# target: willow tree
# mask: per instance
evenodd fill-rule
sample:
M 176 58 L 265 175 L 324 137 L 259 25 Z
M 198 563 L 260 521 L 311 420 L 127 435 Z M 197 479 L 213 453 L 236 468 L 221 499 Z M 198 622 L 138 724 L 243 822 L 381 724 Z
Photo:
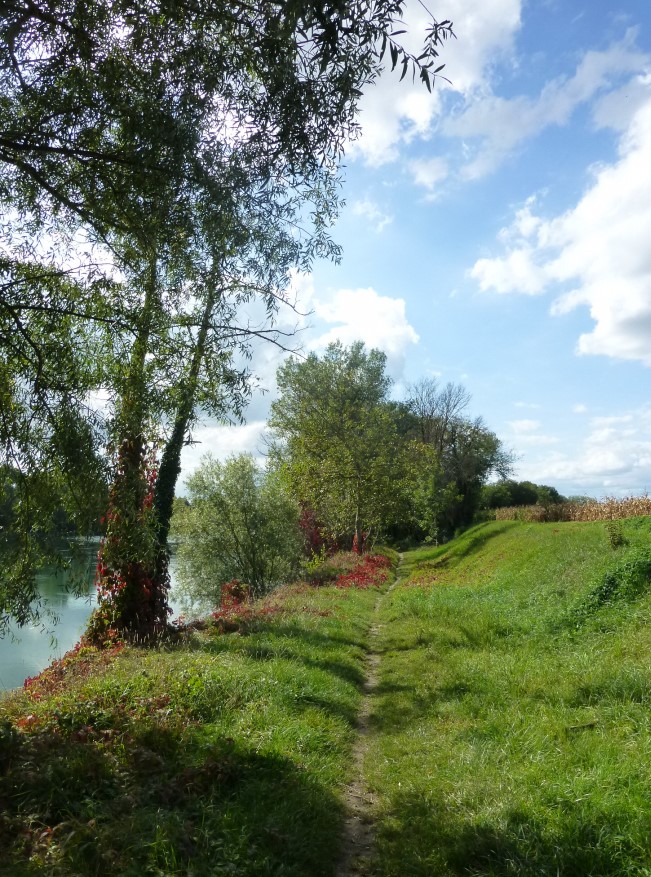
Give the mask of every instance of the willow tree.
M 418 58 L 400 44 L 403 2 L 322 0 L 248 0 L 127 2 L 123 0 L 35 0 L 29 3 L 7 0 L 0 11 L 0 129 L 1 201 L 5 217 L 0 258 L 0 331 L 4 340 L 19 331 L 24 343 L 3 348 L 0 369 L 11 377 L 1 397 L 3 453 L 21 474 L 46 466 L 65 475 L 73 470 L 70 435 L 87 433 L 88 471 L 95 471 L 107 446 L 115 449 L 112 496 L 124 523 L 108 575 L 119 574 L 123 593 L 132 594 L 114 620 L 119 627 L 147 633 L 165 624 L 164 547 L 182 446 L 200 410 L 221 416 L 240 410 L 246 398 L 246 373 L 232 358 L 257 333 L 267 334 L 286 291 L 289 267 L 309 268 L 314 256 L 337 257 L 339 252 L 327 233 L 339 207 L 338 166 L 346 143 L 358 134 L 357 112 L 360 95 L 379 75 L 385 54 L 393 69 L 419 76 L 429 89 L 439 70 L 436 55 L 451 26 L 431 20 Z M 148 484 L 142 456 L 149 438 L 164 445 L 155 484 Z M 241 322 L 242 307 L 254 299 L 261 301 L 266 322 L 254 327 Z M 109 397 L 108 417 L 99 421 L 86 400 L 98 388 Z M 60 382 L 43 380 L 53 354 L 69 363 Z M 150 535 L 131 541 L 127 536 L 144 527 Z M 0 612 L 11 615 L 14 603 L 8 598 Z

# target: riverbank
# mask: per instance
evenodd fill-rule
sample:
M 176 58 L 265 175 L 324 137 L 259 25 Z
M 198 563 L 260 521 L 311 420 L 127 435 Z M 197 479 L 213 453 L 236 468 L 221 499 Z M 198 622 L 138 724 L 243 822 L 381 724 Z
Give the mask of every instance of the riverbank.
M 604 523 L 532 524 L 501 522 L 480 525 L 445 546 L 405 552 L 397 581 L 382 565 L 365 560 L 339 585 L 288 585 L 262 602 L 219 614 L 200 630 L 187 630 L 180 642 L 155 652 L 116 645 L 112 650 L 79 652 L 0 705 L 0 875 L 64 877 L 190 877 L 328 877 L 361 874 L 376 877 L 593 875 L 643 877 L 651 872 L 649 769 L 651 758 L 651 643 L 647 632 L 651 605 L 651 518 L 624 520 L 615 545 Z
M 185 634 L 182 643 L 152 652 L 119 646 L 107 652 L 80 651 L 21 693 L 10 696 L 0 706 L 0 799 L 6 807 L 0 819 L 0 875 L 125 875 L 329 875 L 337 856 L 344 810 L 342 787 L 351 776 L 350 758 L 361 694 L 371 614 L 377 597 L 377 587 L 360 587 L 360 576 L 351 587 L 289 585 L 242 614 Z M 376 578 L 384 589 L 392 578 L 387 569 Z

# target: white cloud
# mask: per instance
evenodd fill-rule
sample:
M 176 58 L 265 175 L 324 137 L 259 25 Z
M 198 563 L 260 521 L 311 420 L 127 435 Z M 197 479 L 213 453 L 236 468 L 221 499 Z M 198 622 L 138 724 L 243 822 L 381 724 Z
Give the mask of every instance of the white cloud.
M 525 447 L 555 444 L 559 441 L 557 437 L 543 434 L 539 432 L 541 425 L 540 421 L 532 419 L 517 419 L 507 423 L 512 432 L 511 440 L 515 447 L 516 453 L 519 448 Z
M 573 412 L 579 414 L 587 413 L 588 409 L 586 405 L 582 403 L 578 403 L 573 406 Z
M 529 403 L 521 401 L 517 401 L 514 404 L 515 408 L 530 409 L 534 410 L 542 408 L 539 403 Z
M 184 481 L 194 472 L 199 465 L 202 457 L 209 453 L 217 459 L 223 461 L 230 455 L 242 453 L 251 453 L 262 464 L 264 463 L 263 446 L 263 438 L 266 427 L 266 420 L 257 420 L 250 423 L 237 426 L 204 424 L 196 428 L 193 432 L 193 440 L 197 443 L 184 447 L 182 454 L 182 472 Z
M 554 219 L 540 220 L 531 213 L 531 201 L 527 206 L 529 213 L 524 224 L 522 210 L 515 218 L 513 225 L 501 234 L 502 240 L 512 241 L 503 257 L 478 259 L 470 272 L 482 289 L 509 292 L 539 293 L 556 284 L 571 288 L 556 298 L 551 313 L 562 315 L 580 306 L 587 306 L 596 326 L 579 337 L 577 348 L 579 354 L 598 354 L 651 364 L 651 163 L 651 82 L 646 101 L 638 109 L 620 140 L 618 161 L 595 169 L 589 188 L 576 206 Z
M 538 482 L 557 484 L 563 481 L 563 492 L 587 491 L 596 495 L 611 493 L 618 495 L 638 494 L 651 485 L 651 408 L 645 408 L 620 416 L 592 418 L 589 423 L 589 431 L 583 441 L 574 442 L 575 452 L 571 454 L 556 452 L 536 461 L 532 460 L 520 467 L 519 476 Z
M 536 250 L 532 247 L 523 245 L 519 248 L 513 250 L 501 259 L 482 258 L 477 261 L 469 272 L 471 277 L 478 281 L 481 290 L 486 291 L 491 289 L 501 294 L 518 292 L 531 295 L 535 295 L 543 292 L 548 280 L 546 272 L 536 261 Z
M 459 40 L 447 40 L 441 51 L 441 63 L 447 64 L 442 73 L 451 80 L 451 86 L 440 80 L 430 94 L 421 82 L 412 83 L 409 75 L 400 83 L 398 71 L 386 70 L 373 87 L 367 89 L 360 104 L 361 138 L 348 149 L 349 156 L 360 155 L 368 165 L 378 166 L 396 159 L 400 144 L 409 142 L 417 136 L 426 137 L 431 133 L 442 108 L 444 92 L 452 90 L 464 95 L 484 88 L 489 65 L 495 62 L 496 58 L 510 53 L 514 36 L 520 26 L 521 0 L 449 0 L 445 8 L 445 17 L 453 21 Z M 403 37 L 406 47 L 414 53 L 419 54 L 428 19 L 421 4 L 414 0 L 407 0 L 404 19 L 409 33 Z M 385 66 L 390 69 L 390 61 Z
M 448 166 L 446 160 L 439 157 L 435 157 L 430 159 L 420 159 L 414 160 L 409 163 L 409 167 L 415 184 L 424 187 L 428 192 L 430 196 L 435 196 L 438 186 L 448 176 Z
M 353 214 L 368 219 L 374 226 L 376 232 L 381 233 L 385 227 L 393 222 L 393 216 L 382 211 L 376 203 L 369 199 L 364 199 L 353 202 L 352 207 Z
M 624 38 L 604 51 L 590 51 L 584 55 L 571 78 L 559 77 L 550 81 L 535 99 L 523 95 L 508 99 L 493 95 L 478 94 L 458 116 L 451 116 L 443 123 L 443 130 L 447 135 L 462 138 L 473 154 L 472 159 L 463 167 L 462 176 L 468 179 L 477 179 L 492 171 L 525 140 L 531 138 L 548 126 L 566 126 L 576 108 L 592 99 L 600 92 L 613 86 L 614 81 L 628 74 L 635 74 L 637 79 L 642 70 L 649 66 L 649 56 L 636 50 L 634 46 L 636 31 L 630 28 Z M 612 109 L 607 106 L 602 109 L 600 118 L 602 125 Z
M 314 314 L 326 323 L 337 324 L 310 343 L 310 349 L 323 350 L 332 341 L 339 340 L 347 346 L 356 340 L 362 340 L 369 348 L 379 348 L 387 354 L 389 371 L 396 377 L 402 372 L 406 352 L 409 346 L 418 342 L 419 336 L 407 320 L 404 299 L 379 295 L 373 288 L 340 289 L 326 299 L 314 299 Z
M 536 420 L 524 419 L 518 420 L 510 421 L 509 425 L 513 432 L 518 435 L 534 432 L 540 428 L 540 422 Z

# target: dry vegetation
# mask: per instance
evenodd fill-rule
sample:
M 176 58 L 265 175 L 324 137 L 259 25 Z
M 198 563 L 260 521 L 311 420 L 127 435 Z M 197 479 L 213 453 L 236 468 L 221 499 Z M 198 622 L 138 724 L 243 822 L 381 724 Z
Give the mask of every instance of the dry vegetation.
M 495 509 L 495 517 L 496 521 L 517 520 L 528 522 L 562 522 L 573 521 L 584 522 L 621 519 L 639 516 L 651 515 L 651 497 L 646 494 L 641 496 L 621 498 L 607 497 L 600 501 L 569 502 L 552 505 L 535 505 Z

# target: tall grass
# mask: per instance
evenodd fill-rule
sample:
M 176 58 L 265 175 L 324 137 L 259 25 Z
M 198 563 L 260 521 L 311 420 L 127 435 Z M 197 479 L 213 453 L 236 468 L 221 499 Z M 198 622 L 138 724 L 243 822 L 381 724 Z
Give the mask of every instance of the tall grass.
M 39 684 L 0 701 L 0 874 L 10 877 L 116 877 L 181 877 L 315 877 L 331 875 L 337 858 L 343 813 L 342 785 L 350 779 L 350 754 L 361 695 L 369 624 L 378 591 L 300 585 L 275 591 L 271 603 L 231 633 L 220 634 L 215 626 L 190 635 L 183 644 L 154 653 L 127 647 L 110 660 L 81 654 Z
M 379 855 L 375 866 L 378 876 L 503 877 L 651 875 L 651 640 L 648 633 L 651 580 L 648 558 L 651 519 L 639 519 L 622 524 L 628 545 L 613 552 L 602 524 L 565 523 L 547 527 L 507 522 L 481 525 L 443 548 L 407 553 L 404 562 L 409 574 L 385 602 L 380 694 L 373 718 L 376 743 L 365 767 L 377 801 Z

